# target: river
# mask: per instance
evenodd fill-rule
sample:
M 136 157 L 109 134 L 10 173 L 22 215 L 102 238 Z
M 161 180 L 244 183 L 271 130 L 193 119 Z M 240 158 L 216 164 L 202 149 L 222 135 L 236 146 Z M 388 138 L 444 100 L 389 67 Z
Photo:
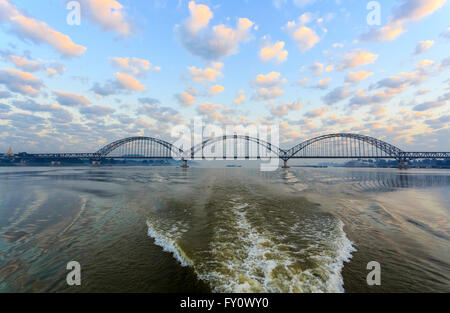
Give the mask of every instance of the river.
M 293 168 L 267 172 L 244 168 L 108 167 L 93 168 L 85 167 L 60 168 L 0 167 L 0 292 L 450 292 L 450 174 L 450 170 L 315 168 Z M 78 261 L 81 267 L 81 286 L 68 286 L 66 282 L 68 261 Z M 381 265 L 381 286 L 368 286 L 366 279 L 370 271 L 366 265 L 373 260 Z

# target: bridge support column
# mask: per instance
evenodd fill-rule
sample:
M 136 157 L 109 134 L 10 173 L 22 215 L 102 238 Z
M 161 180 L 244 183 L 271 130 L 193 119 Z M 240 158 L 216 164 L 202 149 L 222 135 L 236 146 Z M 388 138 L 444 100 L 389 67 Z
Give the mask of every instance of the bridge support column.
M 398 168 L 401 169 L 408 169 L 408 160 L 404 159 L 399 159 L 398 162 Z
M 101 166 L 101 162 L 102 161 L 98 160 L 99 161 L 96 160 L 92 161 L 92 166 L 96 167 L 100 167 Z
M 189 167 L 187 163 L 187 160 L 183 159 L 182 162 L 181 168 L 188 168 Z
M 287 160 L 283 160 L 283 164 L 282 168 L 286 169 L 289 168 L 290 168 L 287 162 Z

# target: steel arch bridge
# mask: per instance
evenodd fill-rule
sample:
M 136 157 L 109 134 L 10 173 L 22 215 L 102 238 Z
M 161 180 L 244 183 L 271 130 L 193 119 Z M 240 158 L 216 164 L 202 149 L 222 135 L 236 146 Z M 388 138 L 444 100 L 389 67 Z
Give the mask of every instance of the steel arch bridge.
M 231 135 L 209 138 L 189 148 L 184 150 L 166 141 L 151 137 L 131 137 L 118 140 L 106 145 L 94 153 L 62 153 L 28 154 L 21 158 L 60 159 L 91 159 L 98 162 L 103 159 L 125 159 L 129 158 L 142 159 L 156 158 L 161 159 L 177 158 L 183 160 L 183 164 L 187 165 L 187 160 L 210 159 L 223 159 L 228 160 L 233 159 L 250 160 L 278 158 L 283 160 L 286 167 L 288 159 L 315 158 L 331 159 L 336 158 L 382 158 L 398 160 L 400 167 L 412 159 L 450 159 L 450 152 L 406 152 L 391 144 L 373 137 L 358 134 L 346 133 L 337 133 L 319 136 L 300 143 L 287 150 L 278 147 L 264 140 L 250 136 L 238 135 Z
M 151 137 L 130 137 L 115 141 L 103 147 L 94 154 L 98 155 L 101 158 L 174 158 L 172 157 L 182 158 L 184 153 L 182 149 L 176 147 L 172 144 L 163 140 Z

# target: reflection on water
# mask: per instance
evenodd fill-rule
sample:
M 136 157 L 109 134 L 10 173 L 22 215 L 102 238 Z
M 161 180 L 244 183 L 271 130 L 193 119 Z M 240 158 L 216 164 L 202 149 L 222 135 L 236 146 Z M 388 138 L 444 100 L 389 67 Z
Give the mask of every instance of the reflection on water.
M 427 170 L 295 168 L 270 172 L 241 168 L 215 169 L 160 167 L 142 168 L 0 168 L 0 291 L 107 291 L 182 292 L 203 291 L 226 292 L 293 292 L 450 291 L 449 241 L 450 171 Z M 82 286 L 75 289 L 65 284 L 66 264 L 73 259 L 81 263 L 82 270 Z M 370 287 L 366 285 L 366 264 L 371 261 L 380 262 L 382 269 L 382 286 Z

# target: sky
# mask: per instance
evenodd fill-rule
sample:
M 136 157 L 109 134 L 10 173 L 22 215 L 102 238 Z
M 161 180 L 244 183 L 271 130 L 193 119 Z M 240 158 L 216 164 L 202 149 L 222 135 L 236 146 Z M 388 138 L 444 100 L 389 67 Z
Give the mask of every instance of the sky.
M 330 133 L 347 132 L 372 136 L 395 145 L 406 151 L 450 151 L 450 6 L 447 0 L 394 0 L 372 1 L 350 0 L 276 0 L 218 1 L 152 0 L 148 1 L 114 0 L 83 0 L 75 1 L 53 0 L 0 0 L 0 151 L 29 152 L 93 152 L 109 142 L 131 136 L 150 136 L 173 142 L 178 138 L 171 137 L 174 126 L 191 125 L 196 116 L 219 127 L 280 126 L 280 147 L 287 148 L 313 137 Z

